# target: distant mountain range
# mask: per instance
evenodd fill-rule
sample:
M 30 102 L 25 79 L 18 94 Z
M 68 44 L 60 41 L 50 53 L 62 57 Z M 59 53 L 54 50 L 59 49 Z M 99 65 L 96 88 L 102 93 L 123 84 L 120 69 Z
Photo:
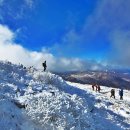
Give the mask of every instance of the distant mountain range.
M 90 70 L 82 72 L 75 72 L 55 73 L 59 75 L 65 80 L 78 83 L 87 84 L 92 84 L 94 83 L 105 86 L 119 88 L 124 88 L 130 90 L 130 72 L 129 70 L 125 70 L 119 69 L 121 70 L 108 70 L 98 71 L 94 71 Z

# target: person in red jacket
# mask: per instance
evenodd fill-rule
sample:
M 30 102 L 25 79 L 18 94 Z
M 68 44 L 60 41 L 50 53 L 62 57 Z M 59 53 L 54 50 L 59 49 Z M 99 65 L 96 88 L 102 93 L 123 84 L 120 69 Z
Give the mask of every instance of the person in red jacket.
M 92 85 L 92 90 L 94 91 L 95 84 Z
M 97 88 L 98 90 L 99 93 L 101 89 L 100 86 L 100 85 L 96 85 L 99 87 Z

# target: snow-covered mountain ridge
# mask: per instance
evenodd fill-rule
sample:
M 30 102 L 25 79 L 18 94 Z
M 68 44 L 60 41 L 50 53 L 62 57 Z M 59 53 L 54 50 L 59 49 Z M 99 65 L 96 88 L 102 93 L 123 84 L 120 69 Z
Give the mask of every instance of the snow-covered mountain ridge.
M 124 101 L 109 99 L 102 94 L 92 92 L 88 85 L 82 86 L 83 85 L 64 81 L 62 78 L 56 75 L 49 72 L 42 72 L 41 70 L 37 70 L 33 68 L 26 68 L 21 65 L 15 65 L 9 62 L 0 62 L 0 117 L 1 115 L 0 122 L 0 130 L 129 130 L 130 126 L 130 110 L 129 91 L 126 91 L 127 97 Z M 115 107 L 112 111 L 113 104 L 118 104 L 118 109 L 120 109 L 123 111 L 117 112 Z M 123 110 L 123 106 L 128 108 L 124 109 Z
M 87 70 L 89 71 L 77 72 L 73 72 L 59 73 L 56 74 L 60 75 L 62 78 L 63 76 L 63 79 L 68 81 L 73 82 L 84 84 L 91 84 L 96 83 L 101 85 L 104 86 L 112 87 L 117 88 L 122 88 L 130 90 L 130 71 L 124 70 L 120 71 L 122 70 L 97 70 L 95 71 L 91 70 Z

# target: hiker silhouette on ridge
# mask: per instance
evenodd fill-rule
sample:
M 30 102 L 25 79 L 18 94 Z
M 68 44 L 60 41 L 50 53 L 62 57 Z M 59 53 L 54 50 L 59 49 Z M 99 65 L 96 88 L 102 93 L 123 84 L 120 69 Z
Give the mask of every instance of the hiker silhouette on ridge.
M 44 68 L 44 72 L 45 72 L 47 67 L 46 62 L 45 60 L 43 64 L 42 62 L 42 64 Z

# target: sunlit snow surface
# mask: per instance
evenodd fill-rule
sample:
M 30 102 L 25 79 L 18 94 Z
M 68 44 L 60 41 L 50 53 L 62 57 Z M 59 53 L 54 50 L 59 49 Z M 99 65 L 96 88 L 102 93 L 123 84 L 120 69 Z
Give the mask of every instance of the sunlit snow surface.
M 76 87 L 85 91 L 87 93 L 85 94 L 91 95 L 88 97 L 90 98 L 85 100 L 92 100 L 90 101 L 94 103 L 95 109 L 93 113 L 93 117 L 94 117 L 97 123 L 97 125 L 99 124 L 104 126 L 104 130 L 130 130 L 130 91 L 126 90 L 124 90 L 124 100 L 120 100 L 119 93 L 119 89 L 115 89 L 116 94 L 115 92 L 116 99 L 110 98 L 110 92 L 112 88 L 103 86 L 101 86 L 101 92 L 99 93 L 95 91 L 92 90 L 92 86 L 90 85 L 84 84 L 84 85 L 82 84 L 67 82 L 68 84 Z
M 101 93 L 97 93 L 91 90 L 91 85 L 85 85 L 74 83 L 69 82 L 65 82 L 62 78 L 56 75 L 49 72 L 43 72 L 40 70 L 25 68 L 20 65 L 15 65 L 8 62 L 0 62 L 0 130 L 130 130 L 130 91 L 124 90 L 124 100 L 122 101 L 119 100 L 118 89 L 116 89 L 116 99 L 110 99 L 110 88 L 105 87 L 101 86 Z M 25 108 L 20 108 L 15 104 L 18 103 L 25 106 Z

